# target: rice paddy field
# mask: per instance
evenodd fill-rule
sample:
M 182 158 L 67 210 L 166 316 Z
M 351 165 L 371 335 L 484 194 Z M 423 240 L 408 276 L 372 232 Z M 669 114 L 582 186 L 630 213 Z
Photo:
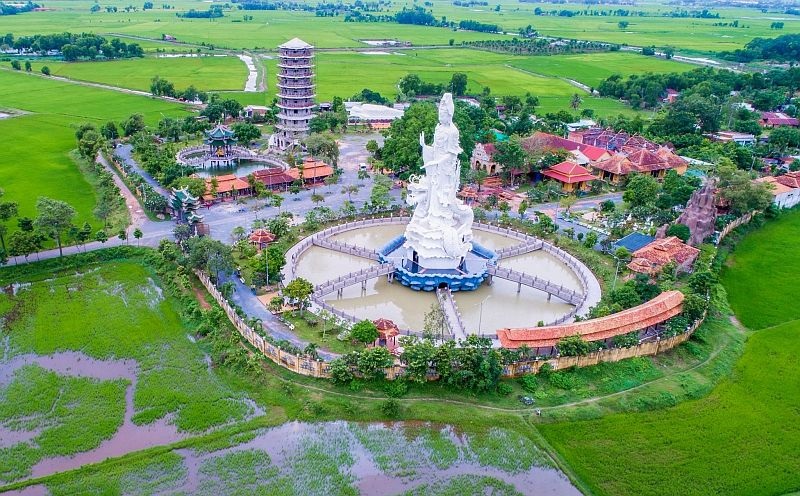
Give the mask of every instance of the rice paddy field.
M 737 316 L 748 329 L 745 349 L 732 374 L 706 397 L 670 408 L 646 413 L 611 415 L 599 420 L 541 425 L 539 430 L 581 479 L 597 494 L 697 494 L 766 495 L 791 493 L 800 490 L 800 463 L 795 455 L 800 444 L 800 427 L 797 422 L 797 412 L 800 407 L 800 373 L 795 363 L 800 349 L 800 331 L 796 305 L 791 295 L 798 263 L 793 256 L 800 248 L 796 234 L 800 226 L 800 212 L 794 211 L 746 237 L 736 248 L 723 275 L 722 280 Z
M 243 90 L 248 73 L 244 63 L 234 56 L 180 57 L 169 57 L 165 55 L 153 55 L 140 59 L 130 59 L 96 62 L 80 62 L 46 61 L 33 63 L 33 71 L 38 72 L 42 66 L 48 66 L 52 75 L 82 81 L 97 82 L 114 86 L 145 91 L 149 91 L 152 78 L 158 76 L 171 82 L 180 90 L 194 84 L 196 88 L 208 91 L 219 90 Z
M 421 405 L 418 415 L 427 422 L 375 423 L 330 421 L 340 416 L 358 420 L 387 419 L 380 409 L 386 397 L 357 402 L 309 390 L 279 379 L 228 364 L 231 352 L 226 343 L 196 336 L 190 315 L 196 312 L 171 295 L 144 250 L 126 248 L 106 262 L 95 263 L 74 258 L 31 266 L 24 270 L 0 270 L 0 312 L 3 322 L 0 370 L 0 493 L 11 483 L 41 485 L 51 494 L 151 494 L 156 493 L 322 495 L 333 494 L 481 494 L 491 489 L 496 494 L 517 496 L 535 488 L 560 494 L 580 494 L 536 440 L 535 433 L 514 415 L 447 410 Z
M 93 122 L 99 126 L 109 120 L 119 122 L 134 113 L 142 113 L 149 124 L 155 124 L 164 115 L 186 115 L 179 105 L 149 98 L 72 84 L 9 71 L 0 71 L 0 106 L 24 112 L 17 116 L 0 120 L 0 132 L 5 138 L 5 144 L 0 149 L 0 185 L 5 191 L 5 199 L 19 203 L 19 215 L 34 218 L 37 196 L 45 196 L 69 202 L 79 212 L 75 222 L 80 225 L 87 221 L 99 228 L 101 223 L 92 214 L 96 200 L 94 192 L 68 153 L 76 147 L 75 128 L 83 122 Z M 8 225 L 12 231 L 17 227 Z
M 122 12 L 127 3 L 115 0 L 102 4 L 119 7 L 116 13 L 97 12 L 90 14 L 91 1 L 56 0 L 47 4 L 54 11 L 14 16 L 3 21 L 9 31 L 20 34 L 64 31 L 114 33 L 158 39 L 165 33 L 191 43 L 207 43 L 231 49 L 271 48 L 299 34 L 319 47 L 332 48 L 365 46 L 359 40 L 391 37 L 411 41 L 416 45 L 446 45 L 451 38 L 457 42 L 484 39 L 497 39 L 500 35 L 458 31 L 442 28 L 376 23 L 345 23 L 342 17 L 316 17 L 313 12 L 248 11 L 254 20 L 244 20 L 242 11 L 232 10 L 220 19 L 182 19 L 175 16 L 176 11 L 206 10 L 209 4 L 198 0 L 183 0 L 169 3 L 173 8 L 167 11 L 158 7 L 149 11 Z M 509 33 L 531 24 L 543 35 L 602 41 L 639 46 L 671 46 L 694 52 L 707 52 L 739 48 L 753 38 L 773 36 L 777 33 L 769 27 L 777 18 L 784 21 L 786 27 L 777 34 L 800 31 L 800 20 L 777 11 L 764 13 L 756 9 L 722 7 L 709 9 L 720 14 L 720 19 L 670 18 L 660 15 L 675 10 L 673 6 L 654 2 L 622 7 L 630 10 L 647 12 L 652 16 L 644 17 L 579 15 L 574 17 L 536 16 L 533 9 L 583 11 L 589 8 L 584 4 L 521 3 L 505 0 L 493 3 L 489 6 L 458 7 L 445 0 L 434 0 L 431 7 L 435 16 L 458 21 L 466 19 L 499 25 Z M 387 13 L 414 5 L 409 1 L 392 3 Z M 739 28 L 714 26 L 713 23 L 739 21 Z M 617 7 L 592 6 L 590 10 L 613 10 Z M 621 19 L 630 24 L 622 30 L 617 26 Z

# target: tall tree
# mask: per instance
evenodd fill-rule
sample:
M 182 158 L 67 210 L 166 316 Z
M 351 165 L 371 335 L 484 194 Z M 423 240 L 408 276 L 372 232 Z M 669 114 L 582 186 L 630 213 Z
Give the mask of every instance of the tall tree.
M 63 257 L 62 240 L 63 234 L 69 229 L 76 214 L 76 212 L 72 206 L 65 202 L 45 197 L 39 197 L 36 204 L 38 214 L 34 222 L 34 226 L 43 233 L 55 240 L 59 249 L 59 255 Z
M 0 242 L 2 245 L 3 252 L 6 252 L 5 237 L 7 230 L 5 223 L 13 217 L 18 216 L 18 205 L 16 202 L 0 201 Z M 4 196 L 5 192 L 0 188 L 0 197 Z

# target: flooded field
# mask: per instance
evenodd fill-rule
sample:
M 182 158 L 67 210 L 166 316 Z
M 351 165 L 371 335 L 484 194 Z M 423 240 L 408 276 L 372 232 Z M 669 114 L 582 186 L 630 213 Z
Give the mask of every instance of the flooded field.
M 550 322 L 569 312 L 573 307 L 555 297 L 549 301 L 546 293 L 524 286 L 518 291 L 517 284 L 496 278 L 491 285 L 485 283 L 476 291 L 454 293 L 455 299 L 468 332 L 478 334 L 494 334 L 497 329 L 505 327 L 523 327 L 535 325 L 540 321 Z M 398 283 L 390 283 L 385 277 L 368 281 L 364 290 L 358 285 L 345 288 L 340 298 L 335 294 L 329 295 L 327 301 L 336 308 L 362 319 L 386 318 L 392 320 L 402 329 L 421 330 L 424 326 L 424 315 L 436 301 L 434 293 L 412 291 Z M 298 275 L 316 284 L 368 267 L 374 263 L 364 258 L 345 254 L 318 247 L 312 247 L 301 256 L 297 270 Z M 554 256 L 542 251 L 538 251 L 502 260 L 499 265 L 556 282 L 570 289 L 580 289 L 580 284 L 575 274 Z M 377 249 L 404 232 L 405 226 L 398 224 L 373 226 L 339 233 L 330 238 L 343 243 Z M 486 247 L 495 250 L 519 244 L 516 239 L 474 229 L 475 241 Z

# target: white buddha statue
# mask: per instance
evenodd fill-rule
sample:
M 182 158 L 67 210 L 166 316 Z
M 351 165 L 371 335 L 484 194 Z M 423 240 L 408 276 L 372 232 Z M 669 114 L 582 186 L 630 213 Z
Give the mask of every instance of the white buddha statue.
M 424 132 L 420 137 L 425 176 L 412 178 L 409 184 L 408 204 L 416 206 L 412 219 L 405 231 L 407 256 L 414 271 L 422 269 L 454 269 L 460 266 L 471 247 L 473 211 L 456 197 L 459 185 L 460 167 L 458 156 L 462 151 L 459 144 L 459 132 L 453 123 L 454 104 L 450 93 L 445 93 L 439 105 L 439 122 L 435 128 L 433 145 L 425 145 Z

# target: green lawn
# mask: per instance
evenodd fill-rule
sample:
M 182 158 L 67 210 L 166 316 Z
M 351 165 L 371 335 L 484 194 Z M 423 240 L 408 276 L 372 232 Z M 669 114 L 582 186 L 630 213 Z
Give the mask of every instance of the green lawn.
M 201 90 L 240 90 L 244 88 L 248 73 L 246 65 L 234 56 L 185 57 L 160 58 L 156 56 L 149 56 L 142 59 L 130 59 L 95 62 L 76 62 L 72 63 L 51 61 L 33 63 L 33 70 L 38 72 L 43 65 L 48 66 L 53 76 L 61 76 L 78 80 L 96 82 L 138 90 L 149 91 L 152 78 L 158 76 L 172 82 L 179 91 L 191 85 Z
M 800 406 L 800 372 L 795 364 L 800 348 L 800 325 L 791 291 L 794 285 L 791 255 L 800 249 L 800 241 L 795 234 L 800 223 L 800 212 L 794 212 L 747 237 L 737 248 L 722 280 L 738 317 L 755 332 L 749 336 L 744 354 L 729 377 L 706 398 L 681 404 L 674 408 L 646 413 L 613 415 L 599 420 L 541 425 L 540 431 L 580 478 L 598 494 L 699 494 L 759 495 L 782 494 L 800 489 L 800 467 L 796 455 L 800 440 L 800 426 L 796 419 Z
M 119 122 L 133 113 L 143 113 L 149 124 L 154 124 L 164 115 L 185 115 L 181 106 L 153 99 L 71 84 L 3 70 L 0 74 L 0 106 L 26 111 L 26 115 L 0 120 L 0 132 L 6 141 L 0 152 L 0 187 L 5 190 L 5 200 L 19 202 L 19 216 L 36 217 L 35 206 L 37 197 L 46 196 L 69 202 L 77 211 L 76 225 L 88 221 L 99 229 L 101 222 L 94 219 L 92 212 L 96 203 L 95 193 L 68 153 L 76 147 L 74 132 L 77 125 L 89 121 L 99 125 L 108 120 Z M 16 230 L 16 223 L 9 223 L 10 231 Z
M 794 255 L 798 249 L 798 232 L 800 232 L 800 212 L 791 212 L 776 222 L 771 222 L 760 229 L 747 235 L 741 243 L 737 245 L 723 272 L 723 280 L 727 290 L 730 304 L 744 325 L 754 330 L 772 326 L 791 320 L 800 319 L 800 307 L 796 303 L 796 285 L 791 276 L 800 269 L 800 259 Z

